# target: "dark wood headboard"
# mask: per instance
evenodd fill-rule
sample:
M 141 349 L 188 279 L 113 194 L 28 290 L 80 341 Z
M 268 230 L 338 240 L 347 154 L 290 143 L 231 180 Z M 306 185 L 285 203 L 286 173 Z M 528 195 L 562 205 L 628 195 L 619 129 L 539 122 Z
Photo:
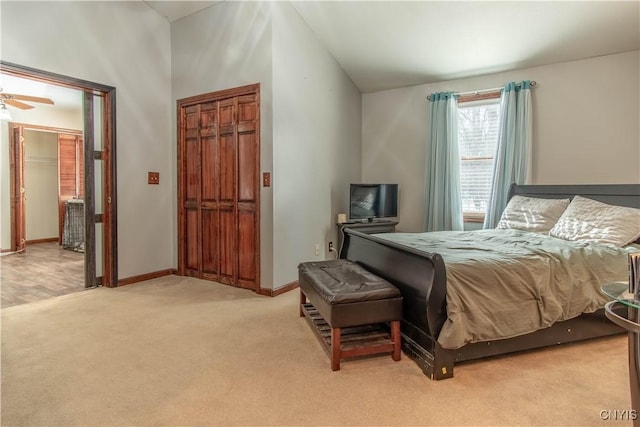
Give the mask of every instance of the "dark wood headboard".
M 628 207 L 640 208 L 640 184 L 612 184 L 590 185 L 522 185 L 512 184 L 509 193 L 509 199 L 514 195 L 544 198 L 572 198 L 577 195 L 592 199 L 609 204 Z

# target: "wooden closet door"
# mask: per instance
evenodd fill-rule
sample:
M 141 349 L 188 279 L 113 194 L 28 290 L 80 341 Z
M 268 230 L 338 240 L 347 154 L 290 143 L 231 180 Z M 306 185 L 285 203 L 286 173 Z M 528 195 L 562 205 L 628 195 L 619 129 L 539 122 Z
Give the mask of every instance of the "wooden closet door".
M 246 95 L 212 97 L 193 104 L 178 108 L 181 125 L 179 137 L 179 194 L 180 202 L 179 223 L 179 273 L 185 274 L 240 287 L 257 290 L 259 277 L 259 136 L 258 93 Z
M 199 118 L 200 107 L 196 105 L 185 108 L 183 115 L 183 125 L 184 133 L 180 141 L 180 167 L 182 176 L 179 177 L 183 189 L 181 199 L 181 214 L 183 225 L 179 238 L 184 247 L 179 253 L 183 254 L 181 268 L 184 274 L 200 277 L 201 266 L 200 233 L 200 151 Z
M 217 163 L 218 153 L 217 147 L 218 141 L 218 106 L 216 101 L 199 105 L 199 111 L 200 156 L 199 165 L 201 173 L 199 186 L 201 193 L 199 218 L 200 234 L 199 238 L 201 257 L 201 277 L 207 279 L 218 281 L 220 270 L 219 260 L 220 256 L 220 227 L 219 223 L 220 219 L 219 188 L 218 181 L 219 168 Z
M 237 150 L 235 114 L 235 98 L 219 101 L 219 117 L 218 160 L 218 170 L 217 179 L 219 186 L 219 245 L 220 263 L 219 282 L 236 285 L 237 279 L 236 261 L 237 257 L 237 223 L 236 219 L 237 203 L 236 179 L 237 171 Z
M 238 258 L 237 263 L 238 273 L 238 286 L 250 288 L 256 284 L 258 278 L 259 258 L 258 232 L 259 220 L 258 208 L 259 204 L 259 164 L 258 137 L 258 106 L 255 94 L 237 97 L 237 163 L 238 167 L 237 178 L 237 232 Z

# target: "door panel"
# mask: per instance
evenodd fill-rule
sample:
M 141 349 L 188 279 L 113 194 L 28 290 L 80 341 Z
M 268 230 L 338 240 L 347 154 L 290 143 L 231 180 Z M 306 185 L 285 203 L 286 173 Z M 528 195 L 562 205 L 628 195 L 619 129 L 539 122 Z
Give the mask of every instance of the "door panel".
M 77 139 L 75 135 L 58 134 L 59 178 L 59 193 L 60 197 L 72 198 L 78 196 L 78 154 Z
M 84 163 L 83 158 L 84 152 L 81 146 L 82 139 L 77 135 L 58 133 L 58 191 L 59 227 L 59 244 L 62 244 L 65 212 L 65 202 L 72 199 L 84 196 L 84 184 L 81 185 L 84 179 Z
M 218 177 L 220 189 L 220 202 L 234 202 L 236 198 L 235 179 L 235 143 L 233 134 L 226 134 L 219 137 L 219 154 Z
M 231 207 L 225 207 L 220 209 L 220 253 L 219 251 L 220 259 L 220 282 L 228 284 L 235 284 L 235 261 L 236 257 L 235 236 L 235 229 L 234 212 Z
M 233 126 L 234 122 L 233 108 L 235 104 L 234 98 L 219 101 L 219 118 L 221 131 L 223 129 L 227 132 L 229 132 L 228 128 Z
M 216 201 L 217 199 L 216 159 L 216 141 L 214 137 L 201 137 L 202 169 L 202 180 L 201 184 L 202 192 L 202 202 L 209 201 Z
M 11 251 L 26 251 L 26 225 L 24 181 L 24 168 L 21 166 L 24 165 L 24 146 L 23 127 L 12 128 L 13 144 L 11 145 L 12 153 L 10 160 L 11 178 L 12 176 L 11 189 L 11 203 L 12 217 L 14 224 L 12 224 L 12 230 L 14 230 L 14 235 L 12 239 Z
M 82 136 L 77 136 L 77 145 L 76 143 L 77 151 L 77 158 L 78 160 L 77 165 L 78 169 L 77 173 L 78 179 L 77 178 L 78 184 L 78 198 L 84 198 L 85 193 L 84 188 L 84 169 L 83 165 L 84 153 L 84 142 Z
M 103 96 L 94 92 L 92 96 L 93 104 L 93 156 L 86 157 L 93 157 L 93 172 L 94 176 L 93 185 L 93 215 L 95 222 L 94 231 L 94 249 L 95 275 L 96 279 L 104 276 L 104 239 L 105 225 L 103 222 L 106 216 L 104 198 L 106 187 L 106 168 L 105 164 L 107 155 L 104 148 L 104 130 L 102 124 L 104 101 Z M 78 197 L 84 198 L 84 188 L 80 184 L 83 180 L 82 176 L 83 167 L 79 167 L 79 176 Z M 78 159 L 83 159 L 82 143 L 78 143 Z
M 199 106 L 192 106 L 183 110 L 183 135 L 181 141 L 181 165 L 183 177 L 183 196 L 180 203 L 184 204 L 180 207 L 184 214 L 184 232 L 180 244 L 185 248 L 180 252 L 185 254 L 181 267 L 182 273 L 198 277 L 200 273 L 199 238 L 199 185 L 200 181 L 199 162 L 200 155 L 199 148 Z
M 94 217 L 96 218 L 94 231 L 95 247 L 95 278 L 103 277 L 104 267 L 103 235 L 105 228 L 103 223 L 104 213 L 104 205 L 103 200 L 104 194 L 104 172 L 105 172 L 103 159 L 96 159 L 94 162 Z
M 198 213 L 197 209 L 188 209 L 186 215 L 186 229 L 187 231 L 185 237 L 187 250 L 186 267 L 191 270 L 198 271 L 200 269 L 198 257 L 198 246 L 199 242 L 198 237 Z
M 94 212 L 97 216 L 103 213 L 104 204 L 103 203 L 103 185 L 104 175 L 103 177 L 104 169 L 104 162 L 100 159 L 96 159 L 94 162 L 94 194 L 95 192 Z
M 217 124 L 217 120 L 216 120 L 218 111 L 216 102 L 212 102 L 208 103 L 200 104 L 200 121 L 199 126 L 200 132 L 202 136 L 214 136 L 216 132 Z
M 243 133 L 239 135 L 238 150 L 238 197 L 239 201 L 255 201 L 256 195 L 256 179 L 258 175 L 256 160 L 257 156 L 255 138 L 255 133 Z
M 239 256 L 238 265 L 238 284 L 242 287 L 250 287 L 257 281 L 259 264 L 258 223 L 257 210 L 258 206 L 259 170 L 259 156 L 258 141 L 256 132 L 257 106 L 255 96 L 245 96 L 239 98 L 238 103 L 239 118 L 238 125 L 238 252 Z
M 184 141 L 185 149 L 184 160 L 185 164 L 183 165 L 185 177 L 186 191 L 186 201 L 196 201 L 198 198 L 198 187 L 200 179 L 199 174 L 199 167 L 198 163 L 199 159 L 198 120 L 198 116 L 199 112 L 197 106 L 186 109 L 186 117 L 185 122 L 186 124 Z
M 95 245 L 96 263 L 96 267 L 95 271 L 96 277 L 103 277 L 104 273 L 104 266 L 102 261 L 104 257 L 104 253 L 103 249 L 104 245 L 104 224 L 97 222 L 95 225 Z
M 214 275 L 218 274 L 219 266 L 219 252 L 218 248 L 219 238 L 218 234 L 219 224 L 219 217 L 217 209 L 202 209 L 202 247 L 203 259 L 202 272 Z
M 255 123 L 257 118 L 256 97 L 255 95 L 247 95 L 238 97 L 238 123 L 246 122 L 250 122 Z
M 197 138 L 189 138 L 186 142 L 186 194 L 187 200 L 192 201 L 198 200 L 198 188 L 200 179 L 198 163 L 199 155 L 199 144 Z
M 217 200 L 216 183 L 216 129 L 217 103 L 207 103 L 200 106 L 201 110 L 200 115 L 200 148 L 201 158 L 200 162 L 201 168 L 201 185 L 202 193 L 201 202 Z
M 257 278 L 256 263 L 256 259 L 255 255 L 258 251 L 256 239 L 256 216 L 254 211 L 250 210 L 241 210 L 238 215 L 239 224 L 238 231 L 238 253 L 239 257 L 238 266 L 238 273 L 239 285 L 242 287 L 251 287 L 255 282 Z
M 103 97 L 94 93 L 92 97 L 93 99 L 93 124 L 94 128 L 93 137 L 93 172 L 94 176 L 93 185 L 93 217 L 95 222 L 94 231 L 94 248 L 95 276 L 96 280 L 92 285 L 97 285 L 97 278 L 104 277 L 105 255 L 103 250 L 104 246 L 104 237 L 105 227 L 103 222 L 106 216 L 104 198 L 105 193 L 106 173 L 105 161 L 107 155 L 104 151 L 102 118 L 103 110 Z M 81 184 L 83 181 L 82 172 L 85 168 L 79 165 L 78 172 L 78 198 L 83 198 L 87 200 L 84 194 L 84 188 Z M 78 151 L 78 159 L 84 159 L 84 154 L 83 145 L 80 138 L 78 138 L 77 153 Z M 85 286 L 91 286 L 91 284 L 85 283 Z

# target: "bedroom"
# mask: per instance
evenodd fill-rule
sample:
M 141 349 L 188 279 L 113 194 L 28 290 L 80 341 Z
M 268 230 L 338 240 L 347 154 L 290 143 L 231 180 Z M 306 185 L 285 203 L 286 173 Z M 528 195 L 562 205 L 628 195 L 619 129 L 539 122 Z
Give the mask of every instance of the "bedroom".
M 539 183 L 640 182 L 638 174 L 638 44 L 628 52 L 489 75 L 371 93 L 361 94 L 288 4 L 226 2 L 171 24 L 140 3 L 50 3 L 2 2 L 2 60 L 111 85 L 118 87 L 118 180 L 128 185 L 119 191 L 119 275 L 124 278 L 175 268 L 177 247 L 176 237 L 175 99 L 254 82 L 262 83 L 262 171 L 272 171 L 274 186 L 261 192 L 261 276 L 264 289 L 277 289 L 295 280 L 295 267 L 300 260 L 314 258 L 314 244 L 335 240 L 335 215 L 345 210 L 344 192 L 349 182 L 397 180 L 403 189 L 400 211 L 402 231 L 413 231 L 420 227 L 421 180 L 412 177 L 422 175 L 424 125 L 421 103 L 428 92 L 439 90 L 469 90 L 500 86 L 509 80 L 533 79 L 540 83 L 535 90 L 538 144 L 534 180 Z M 166 178 L 157 189 L 147 186 L 145 173 L 154 169 Z M 585 109 L 571 114 L 565 106 L 570 102 Z M 397 111 L 397 117 L 379 119 L 390 111 Z M 578 167 L 566 169 L 567 161 L 577 161 Z M 599 108 L 587 108 L 597 101 Z M 51 19 L 59 24 L 52 30 Z
M 175 192 L 176 173 L 173 101 L 192 95 L 261 81 L 261 171 L 272 171 L 274 186 L 261 190 L 261 288 L 276 289 L 294 281 L 297 261 L 314 258 L 314 244 L 321 243 L 321 258 L 326 258 L 327 241 L 336 241 L 335 217 L 346 209 L 346 193 L 349 182 L 393 180 L 401 186 L 399 231 L 419 231 L 422 211 L 413 207 L 423 204 L 422 177 L 426 126 L 421 105 L 427 93 L 438 90 L 472 90 L 499 86 L 510 80 L 534 79 L 540 83 L 534 91 L 534 161 L 533 184 L 638 182 L 638 67 L 638 50 L 582 60 L 417 86 L 361 94 L 324 47 L 319 44 L 296 13 L 285 3 L 264 3 L 224 2 L 169 25 L 162 17 L 149 13 L 147 5 L 134 3 L 88 5 L 81 3 L 59 3 L 52 13 L 34 12 L 32 2 L 9 2 L 3 6 L 2 58 L 6 61 L 110 85 L 118 88 L 118 180 L 129 183 L 129 188 L 118 193 L 119 279 L 175 268 L 177 254 Z M 58 29 L 51 35 L 45 25 L 48 16 L 57 16 L 81 34 L 89 29 L 73 24 L 96 10 L 112 18 L 94 21 L 89 38 Z M 146 171 L 158 171 L 165 179 L 157 188 L 146 185 Z M 224 22 L 251 22 L 249 30 L 225 27 Z M 238 40 L 235 50 L 208 41 L 212 40 Z M 225 69 L 211 77 L 210 69 L 223 58 Z M 382 120 L 380 116 L 391 109 L 399 112 L 397 118 Z M 112 22 L 122 22 L 123 30 L 113 34 Z M 30 13 L 29 22 L 21 22 L 26 34 L 14 26 Z M 198 38 L 198 30 L 208 23 L 206 37 Z M 145 25 L 126 25 L 138 16 Z M 297 253 L 298 257 L 273 257 L 277 254 Z M 563 168 L 569 162 L 578 162 L 579 168 Z M 576 104 L 575 113 L 564 106 L 569 102 Z M 587 108 L 597 99 L 599 108 Z M 318 90 L 318 81 L 328 90 Z

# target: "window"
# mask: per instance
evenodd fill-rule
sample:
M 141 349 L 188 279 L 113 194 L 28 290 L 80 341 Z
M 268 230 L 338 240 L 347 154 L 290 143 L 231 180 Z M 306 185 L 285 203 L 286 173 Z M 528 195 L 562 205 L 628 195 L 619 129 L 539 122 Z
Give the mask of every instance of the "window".
M 487 95 L 483 95 L 481 100 L 474 100 L 478 98 L 459 99 L 458 112 L 458 134 L 460 162 L 460 174 L 463 217 L 466 222 L 482 222 L 487 209 L 493 176 L 493 163 L 497 145 L 498 135 L 500 101 L 498 93 L 487 99 Z

